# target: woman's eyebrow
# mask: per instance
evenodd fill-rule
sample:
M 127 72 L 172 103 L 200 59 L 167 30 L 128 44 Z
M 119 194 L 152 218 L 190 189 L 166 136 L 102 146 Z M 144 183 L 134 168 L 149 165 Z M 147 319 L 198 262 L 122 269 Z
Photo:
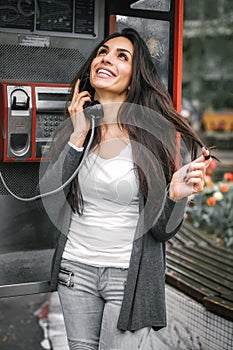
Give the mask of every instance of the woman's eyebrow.
M 128 50 L 123 48 L 117 48 L 117 51 L 126 52 L 128 52 L 132 57 L 132 53 Z
M 133 56 L 131 52 L 128 50 L 124 48 L 117 48 L 118 53 L 119 51 L 122 52 L 127 52 L 132 56 Z M 100 46 L 100 48 L 103 47 L 109 50 L 109 46 L 105 44 L 104 44 Z

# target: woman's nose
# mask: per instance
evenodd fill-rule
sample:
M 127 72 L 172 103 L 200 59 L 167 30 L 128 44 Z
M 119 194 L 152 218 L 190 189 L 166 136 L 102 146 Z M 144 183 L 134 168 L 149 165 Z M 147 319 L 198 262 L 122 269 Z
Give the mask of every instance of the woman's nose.
M 112 57 L 111 53 L 107 53 L 107 55 L 106 53 L 104 57 L 103 55 L 102 62 L 111 64 L 112 62 Z

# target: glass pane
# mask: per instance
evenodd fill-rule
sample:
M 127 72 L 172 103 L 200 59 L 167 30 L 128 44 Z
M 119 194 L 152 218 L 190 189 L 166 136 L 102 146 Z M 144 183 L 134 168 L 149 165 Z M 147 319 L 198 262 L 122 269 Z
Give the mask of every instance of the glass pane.
M 0 27 L 7 28 L 24 29 L 28 30 L 32 30 L 34 25 L 34 1 L 12 1 L 1 0 L 0 3 Z
M 131 17 L 123 16 L 117 16 L 117 31 L 121 31 L 124 27 L 131 27 L 137 30 L 148 45 L 151 55 L 158 70 L 160 76 L 163 83 L 166 88 L 168 87 L 168 73 L 169 51 L 169 39 L 170 23 L 166 21 L 163 21 L 151 19 L 147 19 Z
M 168 11 L 170 10 L 170 6 L 171 0 L 140 0 L 138 1 L 137 1 L 131 5 L 131 8 L 136 9 L 148 10 L 159 11 Z
M 224 12 L 225 14 L 229 14 L 229 12 L 233 11 L 233 1 L 231 0 L 224 0 Z
M 199 19 L 200 11 L 200 7 L 196 5 L 198 4 L 195 2 L 190 2 L 189 0 L 185 0 L 184 5 L 184 14 L 185 20 L 195 20 Z M 199 2 L 198 3 L 199 5 Z
M 36 27 L 37 30 L 46 31 L 68 32 L 72 32 L 72 28 L 73 24 L 72 21 L 73 13 L 73 4 L 72 0 L 67 0 L 65 4 L 65 2 L 57 3 L 57 1 L 51 1 L 37 0 L 38 4 L 39 10 L 37 14 Z
M 207 20 L 219 18 L 218 17 L 219 12 L 218 14 L 219 5 L 218 1 L 206 0 L 205 0 L 204 5 L 204 18 Z

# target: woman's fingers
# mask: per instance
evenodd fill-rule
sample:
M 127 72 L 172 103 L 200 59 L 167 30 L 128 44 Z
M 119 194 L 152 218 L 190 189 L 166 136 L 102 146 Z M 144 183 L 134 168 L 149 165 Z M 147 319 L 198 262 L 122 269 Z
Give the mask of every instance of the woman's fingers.
M 71 102 L 68 108 L 70 115 L 76 114 L 79 111 L 83 109 L 83 105 L 88 101 L 91 101 L 91 96 L 89 92 L 88 91 L 84 91 L 80 92 L 79 93 L 80 79 L 78 79 L 75 85 L 73 94 Z
M 188 183 L 190 179 L 195 178 L 205 179 L 204 178 L 204 174 L 202 170 L 194 170 L 196 171 L 191 171 L 187 173 L 183 179 L 186 183 Z
M 75 85 L 73 96 L 74 97 L 77 93 L 78 95 L 79 91 L 80 79 L 78 79 Z
M 87 91 L 83 91 L 79 92 L 80 80 L 78 79 L 75 85 L 73 94 L 71 102 L 68 108 L 68 111 L 70 115 L 72 122 L 74 130 L 73 137 L 74 135 L 77 140 L 79 136 L 79 135 L 87 133 L 90 127 L 90 122 L 85 116 L 83 112 L 83 107 L 86 101 L 91 101 L 91 96 L 89 92 Z
M 76 101 L 77 95 L 79 92 L 80 79 L 78 79 L 75 85 L 73 94 L 72 98 L 71 103 L 72 104 Z
M 71 117 L 76 115 L 79 112 L 83 110 L 83 105 L 84 107 L 85 102 L 91 101 L 91 96 L 89 92 L 87 91 L 83 91 L 80 93 L 76 93 L 76 95 L 74 94 L 72 101 L 68 108 L 69 113 Z
M 68 109 L 71 119 L 73 126 L 73 132 L 70 137 L 70 141 L 78 147 L 82 147 L 83 143 L 90 128 L 90 121 L 87 117 L 86 119 L 83 109 L 85 102 L 90 101 L 91 101 L 91 96 L 89 92 L 87 91 L 79 91 L 80 85 L 80 80 L 78 79 L 75 85 L 73 94 L 71 102 L 68 108 Z
M 209 166 L 209 165 L 211 161 L 211 156 L 210 152 L 206 147 L 202 147 L 202 155 L 194 160 L 193 162 L 196 163 L 201 162 L 205 162 L 205 166 Z
M 203 191 L 204 185 L 204 181 L 200 178 L 192 178 L 192 189 L 194 194 L 199 192 Z
M 208 160 L 209 159 L 211 155 L 209 150 L 207 149 L 209 148 L 203 147 L 202 148 L 202 155 L 204 156 L 205 160 Z
M 83 109 L 83 105 L 88 101 L 91 101 L 91 97 L 89 93 L 86 91 L 82 91 L 84 92 L 79 93 L 74 100 L 73 99 L 68 109 L 68 110 L 71 116 L 74 114 L 75 114 Z
M 185 174 L 184 180 L 185 182 L 189 182 L 190 179 L 194 178 L 200 178 L 203 182 L 204 184 L 205 173 L 206 175 L 206 170 L 209 165 L 211 161 L 210 153 L 209 150 L 204 147 L 202 149 L 202 155 L 198 158 L 191 162 L 186 171 L 186 176 Z
M 210 163 L 211 162 L 210 151 L 204 147 L 202 149 L 202 155 L 180 169 L 174 174 L 170 186 L 170 193 L 172 198 L 179 199 L 186 197 L 194 193 L 197 193 L 202 191 L 204 187 L 206 170 Z

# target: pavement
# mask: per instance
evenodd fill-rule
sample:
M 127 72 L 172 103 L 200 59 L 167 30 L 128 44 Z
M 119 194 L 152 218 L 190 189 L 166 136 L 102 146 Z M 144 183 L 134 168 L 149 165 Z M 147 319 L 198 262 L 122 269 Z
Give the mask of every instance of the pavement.
M 63 317 L 57 292 L 49 294 L 37 294 L 6 298 L 0 298 L 0 350 L 69 350 L 64 324 Z
M 48 319 L 48 336 L 50 340 L 52 347 L 53 350 L 69 350 L 68 343 L 67 343 L 65 326 L 59 299 L 58 294 L 57 292 L 53 292 L 50 296 L 49 306 Z
M 57 292 L 47 294 L 40 294 L 18 297 L 4 298 L 0 298 L 0 350 L 69 350 L 61 307 Z M 145 345 L 145 350 L 150 350 L 155 349 L 159 350 L 184 349 L 200 349 L 200 328 L 198 328 L 196 322 L 197 312 L 193 305 L 189 308 L 190 301 L 184 303 L 180 298 L 179 293 L 174 301 L 174 293 L 168 292 L 170 302 L 168 306 L 168 322 L 171 326 L 166 329 L 159 332 L 151 332 Z M 223 337 L 223 330 L 224 324 L 218 323 L 214 329 L 218 331 L 220 344 L 224 336 L 228 336 L 227 329 Z M 177 305 L 182 306 L 180 311 L 184 317 L 183 326 L 179 319 L 177 324 Z M 208 347 L 208 344 L 204 349 L 232 349 L 231 345 L 224 347 Z M 208 339 L 204 336 L 203 343 L 210 340 L 213 346 L 212 336 L 208 335 Z M 199 320 L 210 330 L 205 322 L 206 322 L 201 313 Z M 197 340 L 198 342 L 198 347 L 195 346 Z M 195 331 L 192 329 L 195 325 Z M 175 306 L 173 309 L 173 302 Z
M 42 294 L 38 294 L 34 295 L 29 295 L 16 297 L 4 298 L 0 298 L 0 350 L 43 350 L 41 343 L 44 339 L 43 329 L 41 328 L 37 318 L 34 313 L 46 300 L 46 295 Z

